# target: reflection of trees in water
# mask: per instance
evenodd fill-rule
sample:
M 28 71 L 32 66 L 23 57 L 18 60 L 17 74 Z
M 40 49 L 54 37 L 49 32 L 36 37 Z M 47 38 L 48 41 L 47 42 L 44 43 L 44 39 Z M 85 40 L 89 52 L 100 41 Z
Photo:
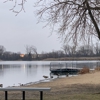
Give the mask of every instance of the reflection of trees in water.
M 12 68 L 20 68 L 22 66 L 19 64 L 4 64 L 2 65 L 3 69 Z
M 37 73 L 37 69 L 38 65 L 33 64 L 35 65 L 30 64 L 26 64 L 25 67 L 26 67 L 27 75 L 28 76 L 35 76 Z
M 0 65 L 0 77 L 4 75 L 3 69 L 3 65 Z
M 42 67 L 43 72 L 44 71 L 48 71 L 46 70 L 50 69 L 50 63 L 49 65 L 47 64 L 43 65 L 41 65 Z
M 3 75 L 5 71 L 10 71 L 10 69 L 14 71 L 19 70 L 20 70 L 21 67 L 22 69 L 22 65 L 20 64 L 2 64 L 4 65 L 0 65 L 0 76 L 2 76 Z M 34 65 L 29 64 L 25 65 L 25 68 L 27 72 L 27 76 L 32 76 L 30 75 L 34 76 L 33 75 L 35 76 L 37 73 L 37 67 L 39 66 L 35 65 Z
M 0 66 L 0 76 L 3 76 L 5 72 L 6 71 L 10 71 L 11 70 L 15 71 L 19 69 L 20 71 L 21 65 L 19 64 L 3 64 L 1 65 Z
M 47 75 L 49 78 L 50 74 L 50 64 L 45 64 L 40 66 L 43 68 L 41 70 L 43 74 L 43 75 Z

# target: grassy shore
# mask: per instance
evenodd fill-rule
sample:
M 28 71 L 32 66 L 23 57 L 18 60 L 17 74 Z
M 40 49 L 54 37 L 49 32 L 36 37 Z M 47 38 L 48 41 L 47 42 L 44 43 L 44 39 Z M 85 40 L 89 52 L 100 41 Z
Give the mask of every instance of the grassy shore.
M 36 84 L 29 85 L 29 87 L 51 87 L 51 91 L 49 92 L 44 92 L 44 100 L 100 100 L 100 71 L 95 71 L 97 72 L 92 72 L 87 74 L 75 76 L 70 77 L 58 78 L 53 80 L 49 82 L 44 82 Z M 26 92 L 26 100 L 39 100 L 39 92 Z M 21 92 L 9 92 L 9 100 L 21 100 Z M 0 92 L 0 100 L 4 100 L 4 92 Z

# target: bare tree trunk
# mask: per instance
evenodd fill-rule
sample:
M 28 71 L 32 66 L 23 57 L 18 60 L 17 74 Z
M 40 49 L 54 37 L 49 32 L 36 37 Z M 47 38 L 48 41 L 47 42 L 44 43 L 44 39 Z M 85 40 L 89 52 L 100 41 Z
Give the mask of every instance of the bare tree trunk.
M 98 26 L 94 18 L 90 9 L 90 7 L 88 1 L 86 0 L 86 3 L 87 9 L 89 13 L 91 19 L 97 32 L 98 36 L 99 40 L 100 38 L 100 31 Z

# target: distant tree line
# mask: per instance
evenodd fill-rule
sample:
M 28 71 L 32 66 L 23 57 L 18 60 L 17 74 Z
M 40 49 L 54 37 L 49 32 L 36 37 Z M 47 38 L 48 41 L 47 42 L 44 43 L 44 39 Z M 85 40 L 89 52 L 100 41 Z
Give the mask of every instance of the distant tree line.
M 54 50 L 50 52 L 42 52 L 40 55 L 37 51 L 37 48 L 34 46 L 28 46 L 24 47 L 26 48 L 26 54 L 21 54 L 20 52 L 16 53 L 7 51 L 6 50 L 4 46 L 0 45 L 0 60 L 8 61 L 19 60 L 28 61 L 37 60 L 41 60 L 49 58 L 54 58 L 69 57 L 100 57 L 100 44 L 98 43 L 97 42 L 95 46 L 87 45 L 83 45 L 76 48 L 76 47 L 68 45 L 63 45 L 61 49 L 61 50 L 54 51 Z

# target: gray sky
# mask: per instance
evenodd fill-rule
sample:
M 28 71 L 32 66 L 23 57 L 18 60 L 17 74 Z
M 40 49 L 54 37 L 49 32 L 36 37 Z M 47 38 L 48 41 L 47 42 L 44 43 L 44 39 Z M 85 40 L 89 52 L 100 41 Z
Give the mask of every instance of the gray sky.
M 6 3 L 3 3 L 3 0 L 1 0 L 0 3 L 0 45 L 3 45 L 6 49 L 8 51 L 14 52 L 18 52 L 25 53 L 25 46 L 28 45 L 34 45 L 37 49 L 38 53 L 41 53 L 42 51 L 47 52 L 49 52 L 53 50 L 60 50 L 61 48 L 61 42 L 59 38 L 58 40 L 58 35 L 56 33 L 50 34 L 50 30 L 49 27 L 44 28 L 42 27 L 46 24 L 42 23 L 37 24 L 38 19 L 34 13 L 35 10 L 36 12 L 36 8 L 33 7 L 34 3 L 34 0 L 28 0 L 26 4 L 25 5 L 25 9 L 26 13 L 22 12 L 17 16 L 15 16 L 15 13 L 11 12 L 9 9 L 13 7 L 14 4 L 10 2 Z

